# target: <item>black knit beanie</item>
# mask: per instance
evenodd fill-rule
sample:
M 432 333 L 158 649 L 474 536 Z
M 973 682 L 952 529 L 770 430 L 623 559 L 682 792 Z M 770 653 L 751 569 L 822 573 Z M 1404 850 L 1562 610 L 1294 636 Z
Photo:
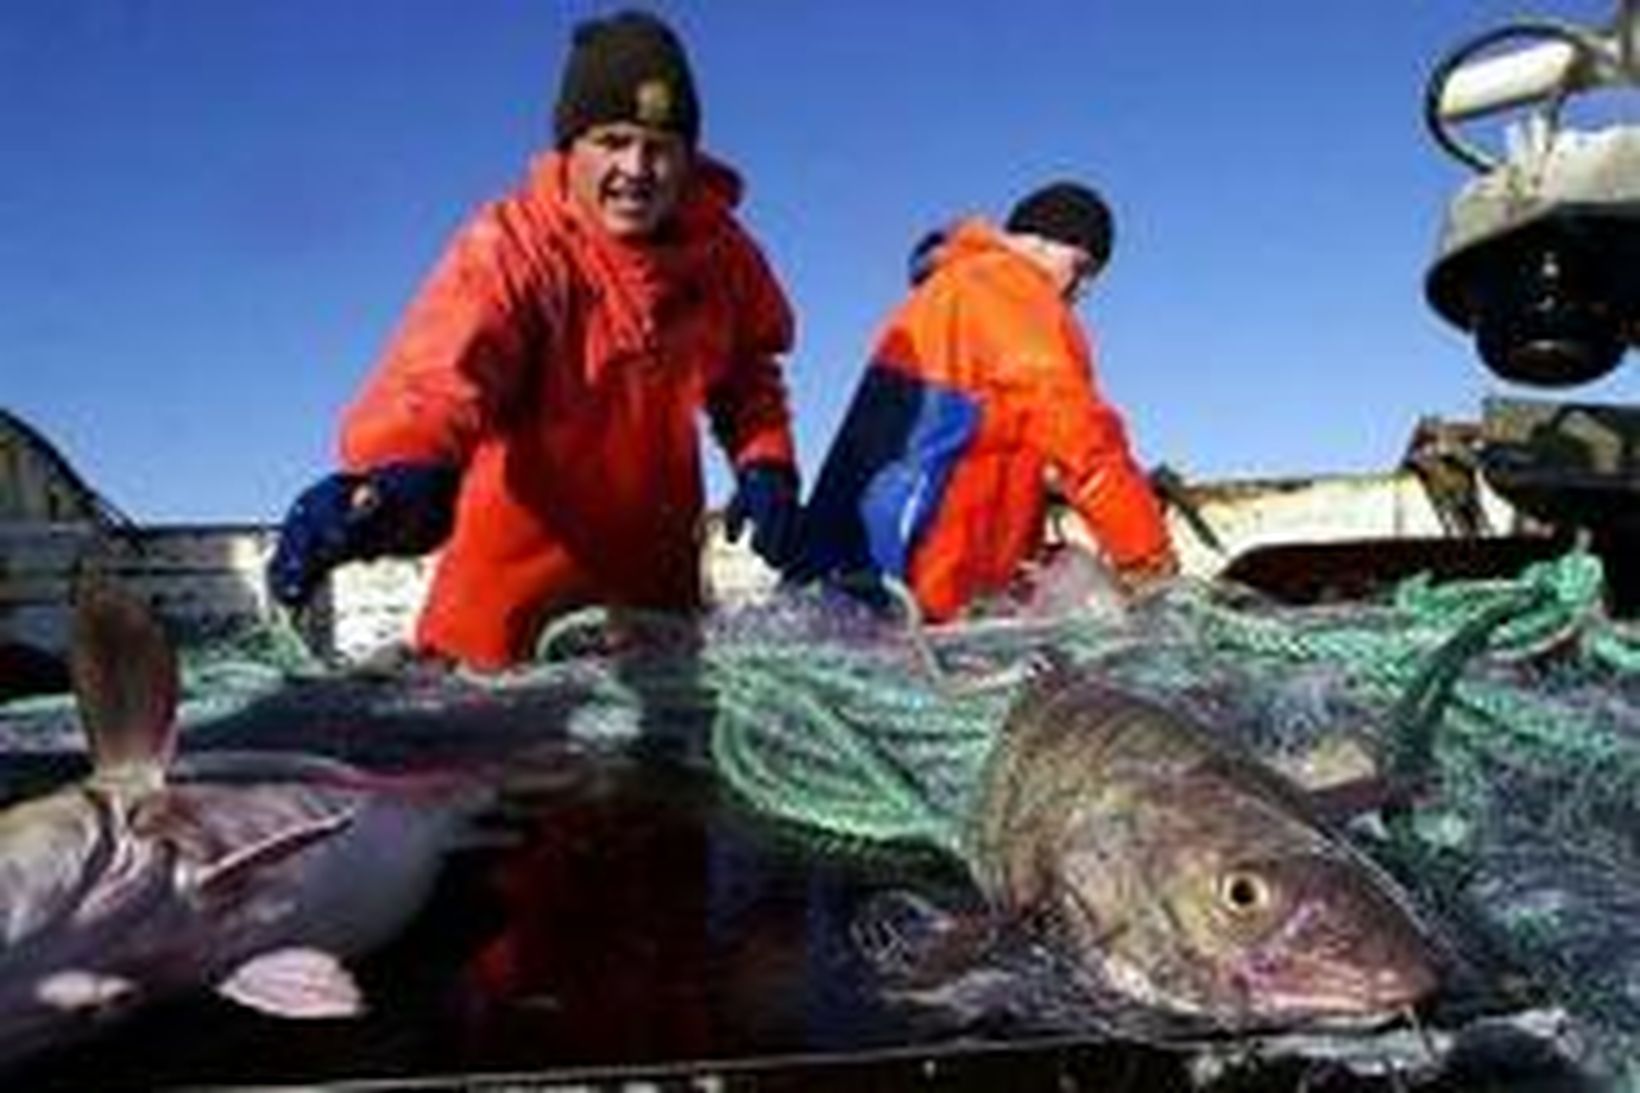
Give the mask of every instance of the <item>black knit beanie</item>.
M 1036 190 L 1018 202 L 1009 213 L 1005 226 L 1008 232 L 1033 234 L 1083 248 L 1091 255 L 1097 267 L 1103 267 L 1108 260 L 1112 249 L 1114 228 L 1110 209 L 1098 193 L 1089 187 L 1071 181 L 1059 181 Z
M 675 33 L 657 17 L 641 11 L 622 11 L 606 18 L 589 20 L 576 26 L 563 75 L 553 118 L 557 147 L 565 148 L 591 126 L 615 122 L 632 122 L 678 134 L 694 146 L 700 131 L 700 108 L 685 49 Z

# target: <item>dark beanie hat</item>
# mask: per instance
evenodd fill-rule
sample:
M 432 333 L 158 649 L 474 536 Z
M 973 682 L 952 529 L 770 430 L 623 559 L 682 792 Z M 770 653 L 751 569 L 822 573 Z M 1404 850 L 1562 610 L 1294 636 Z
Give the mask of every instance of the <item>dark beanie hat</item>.
M 1110 210 L 1099 194 L 1090 188 L 1074 182 L 1059 181 L 1034 191 L 1018 202 L 1009 213 L 1005 226 L 1008 232 L 1033 234 L 1083 248 L 1091 255 L 1096 265 L 1102 267 L 1109 259 L 1113 241 L 1113 224 Z
M 686 53 L 676 34 L 657 17 L 640 11 L 622 11 L 606 18 L 589 20 L 577 25 L 563 74 L 554 116 L 555 141 L 560 149 L 567 146 L 589 127 L 614 122 L 631 122 L 677 133 L 693 145 L 699 137 L 700 109 Z

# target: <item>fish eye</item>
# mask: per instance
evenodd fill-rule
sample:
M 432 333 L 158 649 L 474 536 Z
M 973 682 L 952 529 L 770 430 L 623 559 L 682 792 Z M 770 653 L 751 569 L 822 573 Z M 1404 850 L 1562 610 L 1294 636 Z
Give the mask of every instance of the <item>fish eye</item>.
M 1269 883 L 1259 874 L 1244 870 L 1237 870 L 1226 873 L 1219 880 L 1219 899 L 1224 908 L 1234 914 L 1249 914 L 1260 910 L 1268 904 L 1271 894 Z

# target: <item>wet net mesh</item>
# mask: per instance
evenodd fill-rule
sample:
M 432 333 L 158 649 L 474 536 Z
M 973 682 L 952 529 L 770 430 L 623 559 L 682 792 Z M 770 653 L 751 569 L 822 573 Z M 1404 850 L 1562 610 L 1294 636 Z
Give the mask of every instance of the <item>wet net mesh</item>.
M 1119 619 L 1079 615 L 1052 621 L 999 620 L 912 634 L 900 646 L 806 643 L 797 649 L 731 642 L 710 654 L 718 684 L 729 697 L 715 724 L 713 754 L 720 772 L 761 809 L 857 839 L 927 841 L 964 856 L 982 767 L 1033 653 L 1066 658 L 1232 734 L 1269 762 L 1311 785 L 1346 781 L 1371 769 L 1417 791 L 1413 806 L 1356 832 L 1367 850 L 1399 875 L 1462 941 L 1493 954 L 1571 1016 L 1566 1049 L 1595 1071 L 1640 1085 L 1640 633 L 1604 615 L 1599 560 L 1581 553 L 1529 568 L 1513 581 L 1406 582 L 1381 602 L 1303 608 L 1278 607 L 1233 589 L 1183 583 Z
M 291 637 L 261 633 L 184 650 L 184 725 L 194 735 L 233 731 L 236 742 L 281 742 L 283 727 L 303 723 L 306 747 L 326 739 L 338 751 L 394 722 L 403 755 L 472 747 L 479 738 L 509 748 L 546 733 L 618 748 L 663 727 L 699 744 L 717 773 L 753 808 L 834 838 L 839 848 L 910 841 L 967 860 L 981 774 L 1010 706 L 1037 660 L 1071 661 L 1231 734 L 1264 760 L 1314 785 L 1376 770 L 1417 789 L 1410 807 L 1351 831 L 1365 851 L 1392 869 L 1453 931 L 1499 957 L 1567 1020 L 1555 1032 L 1582 1066 L 1640 1089 L 1640 631 L 1604 614 L 1599 560 L 1576 552 L 1503 581 L 1405 582 L 1382 600 L 1315 607 L 1279 606 L 1237 588 L 1184 581 L 1125 610 L 1083 610 L 1051 618 L 996 617 L 935 629 L 872 617 L 820 593 L 797 593 L 711 617 L 700 630 L 626 656 L 573 656 L 601 615 L 566 618 L 542 638 L 542 663 L 500 679 L 341 672 L 316 661 Z M 62 700 L 36 699 L 0 707 L 0 746 L 23 750 L 61 744 L 73 712 Z

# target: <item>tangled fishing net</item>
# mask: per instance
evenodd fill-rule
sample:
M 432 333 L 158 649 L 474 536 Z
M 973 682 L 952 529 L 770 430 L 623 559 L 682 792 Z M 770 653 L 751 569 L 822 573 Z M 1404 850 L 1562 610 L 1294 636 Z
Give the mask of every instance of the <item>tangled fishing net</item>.
M 1184 583 L 1139 608 L 1119 626 L 1070 616 L 1052 624 L 999 622 L 927 633 L 927 652 L 948 668 L 936 699 L 911 676 L 856 655 L 824 666 L 803 689 L 821 694 L 823 713 L 781 722 L 767 702 L 760 717 L 719 721 L 715 755 L 727 778 L 764 808 L 859 837 L 928 840 L 961 855 L 980 766 L 1017 684 L 1007 667 L 1034 650 L 1051 650 L 1237 736 L 1258 755 L 1312 783 L 1347 780 L 1367 761 L 1401 784 L 1422 785 L 1415 806 L 1362 837 L 1455 931 L 1493 950 L 1572 1015 L 1573 1052 L 1596 1073 L 1640 1083 L 1640 1078 L 1640 744 L 1640 634 L 1603 616 L 1599 561 L 1580 554 L 1529 569 L 1513 582 L 1405 583 L 1387 602 L 1311 608 L 1275 607 L 1229 590 Z M 825 792 L 863 754 L 874 761 L 867 809 Z M 789 666 L 759 664 L 766 688 Z M 817 752 L 835 765 L 817 773 Z
M 1389 867 L 1457 934 L 1513 971 L 1529 996 L 1565 1015 L 1556 1044 L 1591 1074 L 1640 1089 L 1640 630 L 1605 616 L 1599 560 L 1576 552 L 1505 581 L 1405 582 L 1382 600 L 1305 608 L 1275 605 L 1243 590 L 1184 581 L 1121 612 L 1080 610 L 1049 617 L 995 617 L 937 629 L 867 616 L 823 593 L 803 592 L 720 614 L 666 648 L 612 657 L 567 657 L 587 619 L 568 619 L 543 637 L 543 662 L 500 679 L 336 673 L 290 642 L 264 635 L 184 651 L 184 725 L 202 737 L 231 722 L 274 739 L 298 720 L 339 750 L 393 722 L 402 756 L 551 732 L 602 746 L 623 747 L 663 724 L 708 747 L 711 766 L 753 808 L 854 845 L 912 842 L 966 861 L 981 771 L 1034 656 L 1069 660 L 1230 733 L 1264 760 L 1316 785 L 1375 770 L 1414 790 L 1404 808 L 1350 831 L 1366 851 Z M 1 745 L 27 749 L 63 727 L 64 703 L 36 699 L 0 708 Z M 349 738 L 343 726 L 376 725 Z
M 924 841 L 963 856 L 982 765 L 1020 681 L 1014 667 L 1034 652 L 1050 651 L 1233 734 L 1264 759 L 1313 785 L 1349 780 L 1367 766 L 1416 791 L 1414 804 L 1357 833 L 1370 852 L 1395 870 L 1456 934 L 1523 977 L 1523 997 L 1541 997 L 1569 1014 L 1563 1047 L 1594 1074 L 1640 1087 L 1640 631 L 1605 617 L 1599 560 L 1581 553 L 1533 566 L 1512 581 L 1405 582 L 1384 602 L 1302 608 L 1278 607 L 1231 589 L 1184 583 L 1138 607 L 1119 623 L 1074 614 L 1055 621 L 997 621 L 926 631 L 899 662 L 883 651 L 823 644 L 786 652 L 738 647 L 722 665 L 727 703 L 716 724 L 714 755 L 721 772 L 759 808 L 858 839 Z

